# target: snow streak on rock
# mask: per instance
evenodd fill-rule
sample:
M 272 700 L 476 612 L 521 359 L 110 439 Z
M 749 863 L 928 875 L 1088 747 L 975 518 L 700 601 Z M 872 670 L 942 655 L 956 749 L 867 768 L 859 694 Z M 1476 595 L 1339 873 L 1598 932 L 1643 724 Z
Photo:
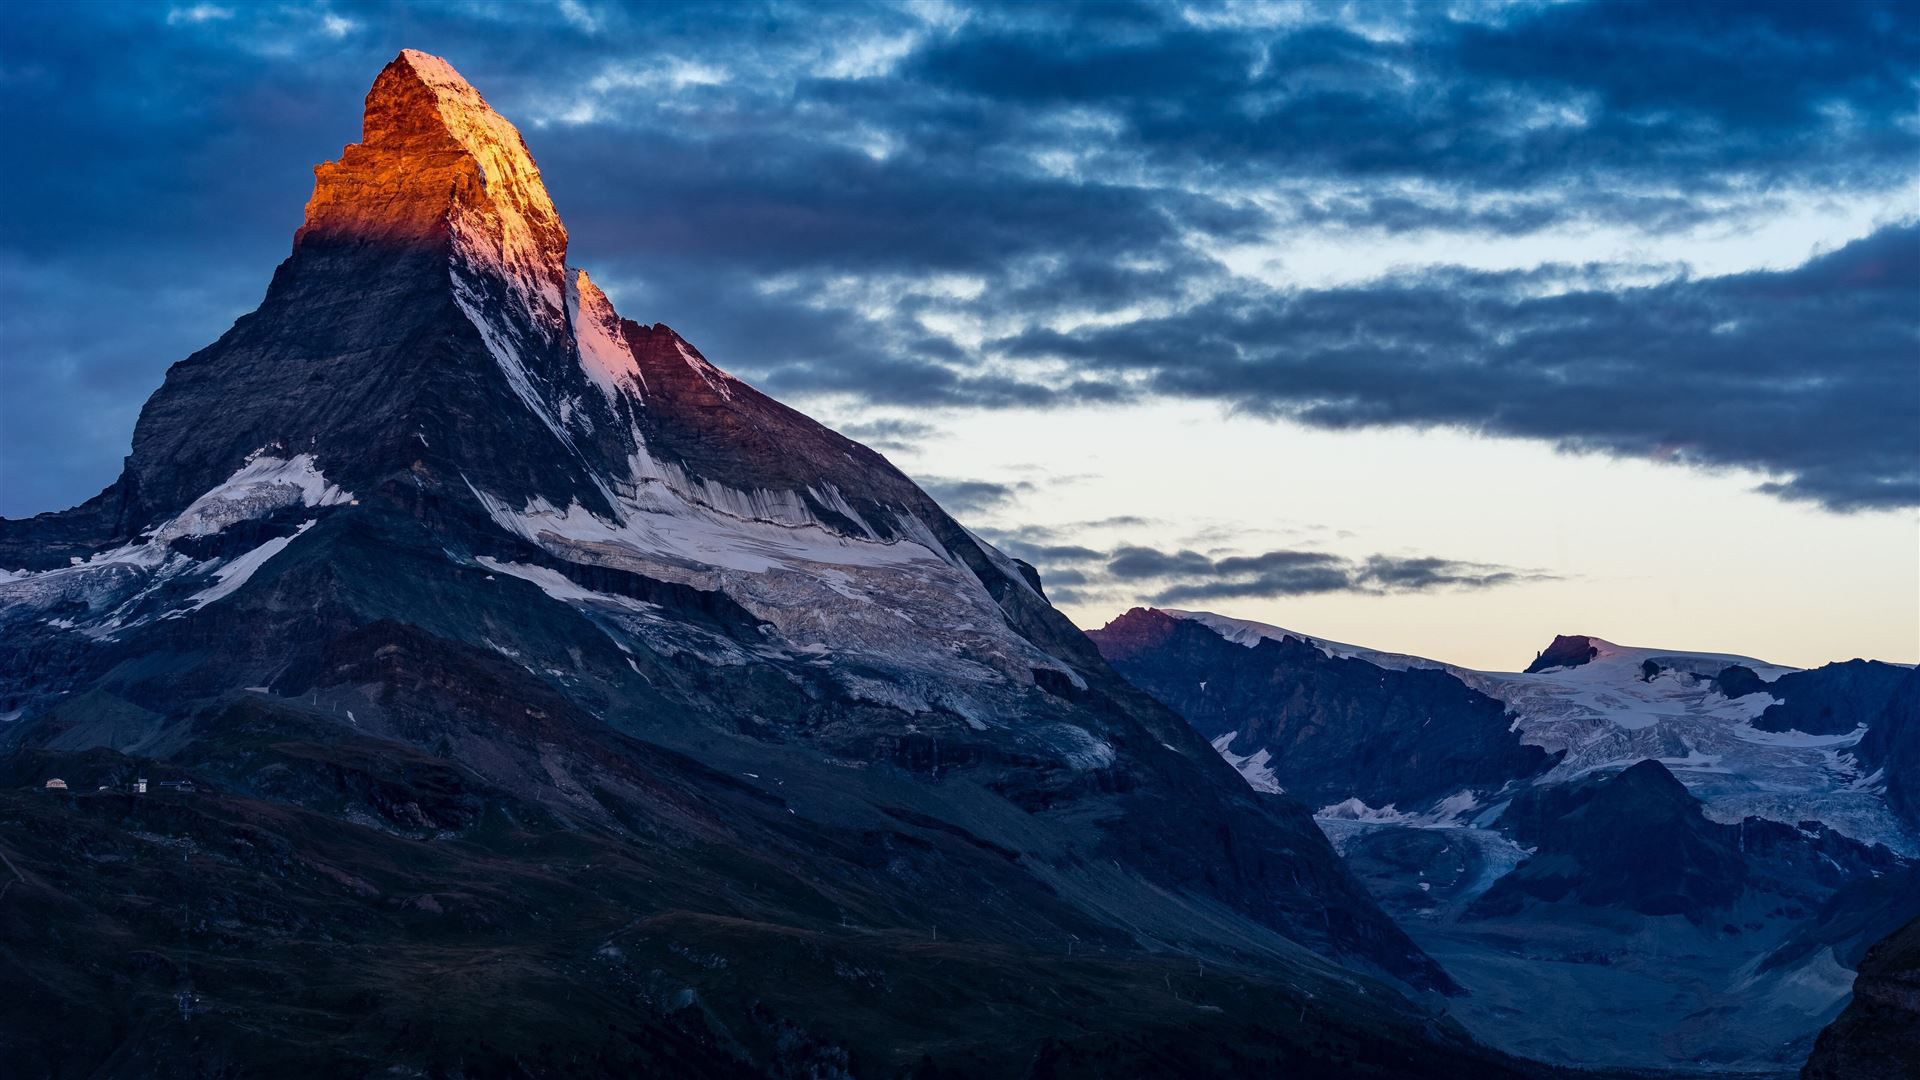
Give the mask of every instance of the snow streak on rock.
M 241 587 L 266 562 L 314 523 L 308 520 L 288 536 L 274 537 L 233 558 L 195 558 L 174 549 L 175 542 L 215 537 L 240 522 L 260 520 L 289 507 L 325 508 L 353 503 L 353 494 L 328 481 L 311 456 L 303 453 L 286 460 L 257 450 L 229 479 L 195 499 L 187 508 L 136 542 L 120 546 L 50 571 L 11 573 L 0 579 L 0 624 L 57 610 L 70 613 L 46 620 L 47 624 L 102 640 L 158 618 L 179 616 L 227 596 Z M 185 607 L 172 607 L 182 589 L 211 576 L 214 582 L 184 598 Z M 70 614 L 75 606 L 84 606 L 85 615 Z
M 586 270 L 575 270 L 570 278 L 567 296 L 569 319 L 574 328 L 582 369 L 609 399 L 616 399 L 624 393 L 644 401 L 645 379 L 621 330 L 619 317 L 606 296 L 590 279 Z
M 1213 740 L 1212 747 L 1256 790 L 1276 794 L 1285 792 L 1268 765 L 1272 757 L 1271 752 L 1263 747 L 1248 755 L 1236 755 L 1231 748 L 1237 734 L 1230 732 Z

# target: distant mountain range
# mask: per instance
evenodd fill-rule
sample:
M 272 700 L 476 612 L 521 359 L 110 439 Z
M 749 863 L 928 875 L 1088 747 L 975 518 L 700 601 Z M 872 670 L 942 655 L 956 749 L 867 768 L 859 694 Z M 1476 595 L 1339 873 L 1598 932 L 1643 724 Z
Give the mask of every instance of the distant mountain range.
M 1436 661 L 1318 639 L 1308 634 L 1204 613 L 1136 608 L 1088 635 L 1118 671 L 1178 711 L 1220 747 L 1259 787 L 1269 783 L 1250 762 L 1258 756 L 1279 787 L 1299 793 L 1321 811 L 1384 818 L 1416 816 L 1453 821 L 1471 820 L 1509 782 L 1559 782 L 1653 758 L 1666 764 L 1723 821 L 1750 815 L 1786 822 L 1820 820 L 1851 836 L 1910 854 L 1920 852 L 1920 817 L 1914 816 L 1904 773 L 1892 785 L 1880 762 L 1910 753 L 1920 730 L 1887 714 L 1911 695 L 1912 668 L 1860 659 L 1805 672 L 1731 654 L 1625 647 L 1587 636 L 1559 636 L 1521 673 L 1475 671 Z M 1355 709 L 1364 733 L 1332 720 L 1316 694 Z M 1327 739 L 1372 745 L 1383 764 L 1357 764 L 1352 749 L 1326 743 Z M 1381 739 L 1410 740 L 1390 754 L 1379 750 Z
M 1257 790 L 1301 796 L 1376 896 L 1470 992 L 1453 1010 L 1490 1043 L 1544 1060 L 1638 1068 L 1696 1067 L 1704 1062 L 1765 1072 L 1792 1071 L 1806 1058 L 1821 1027 L 1846 1005 L 1853 974 L 1873 943 L 1920 914 L 1920 818 L 1914 817 L 1913 759 L 1920 742 L 1920 674 L 1904 666 L 1857 659 L 1803 672 L 1727 654 L 1632 648 L 1581 635 L 1556 637 L 1521 673 L 1480 672 L 1206 613 L 1135 608 L 1088 635 L 1116 670 L 1186 717 Z

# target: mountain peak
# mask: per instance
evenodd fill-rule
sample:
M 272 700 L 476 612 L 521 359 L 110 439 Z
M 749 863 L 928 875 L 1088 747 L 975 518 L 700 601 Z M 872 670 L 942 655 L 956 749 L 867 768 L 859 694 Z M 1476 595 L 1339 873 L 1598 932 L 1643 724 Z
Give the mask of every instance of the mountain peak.
M 1661 761 L 1647 757 L 1623 770 L 1611 778 L 1608 790 L 1614 792 L 1628 792 L 1675 807 L 1691 807 L 1696 802 L 1686 788 Z
M 1557 668 L 1566 668 L 1584 665 L 1600 655 L 1604 641 L 1584 635 L 1557 635 L 1546 649 L 1539 653 L 1529 666 L 1523 670 L 1525 674 L 1533 674 Z
M 1128 658 L 1163 645 L 1176 630 L 1179 624 L 1174 617 L 1158 609 L 1137 606 L 1111 620 L 1098 630 L 1088 632 L 1103 655 L 1110 660 Z
M 423 81 L 440 85 L 478 97 L 477 91 L 444 58 L 415 49 L 405 47 L 389 65 L 405 65 L 420 76 Z
M 410 49 L 402 51 L 381 73 L 370 92 L 363 121 L 363 137 L 369 145 L 385 142 L 395 135 L 403 139 L 414 128 L 404 123 L 389 128 L 389 124 L 419 110 L 421 104 L 431 104 L 434 116 L 420 118 L 437 125 L 482 167 L 482 180 L 496 199 L 506 197 L 522 204 L 521 209 L 558 223 L 558 216 L 545 189 L 537 167 L 518 129 L 490 106 L 483 96 L 445 59 Z M 427 93 L 423 102 L 415 87 Z
M 377 77 L 365 101 L 362 142 L 347 146 L 339 160 L 316 166 L 316 186 L 295 244 L 371 244 L 403 250 L 450 243 L 470 269 L 502 280 L 535 314 L 564 312 L 567 234 L 520 132 L 444 59 L 412 49 L 402 51 Z

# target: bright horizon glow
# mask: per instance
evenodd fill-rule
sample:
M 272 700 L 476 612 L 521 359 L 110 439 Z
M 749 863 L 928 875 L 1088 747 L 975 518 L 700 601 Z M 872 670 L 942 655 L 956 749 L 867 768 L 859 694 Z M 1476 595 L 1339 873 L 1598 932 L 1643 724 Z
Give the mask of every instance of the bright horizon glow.
M 966 525 L 1015 534 L 1132 514 L 1155 519 L 1146 526 L 1081 528 L 1055 540 L 1103 549 L 1124 542 L 1205 549 L 1209 530 L 1239 552 L 1291 547 L 1359 557 L 1375 553 L 1432 555 L 1542 570 L 1561 578 L 1478 590 L 1361 595 L 1347 593 L 1163 605 L 1200 609 L 1378 649 L 1417 655 L 1483 670 L 1519 671 L 1557 634 L 1588 634 L 1623 645 L 1740 654 L 1797 668 L 1860 657 L 1909 664 L 1920 662 L 1920 517 L 1907 512 L 1836 514 L 1751 491 L 1763 476 L 1556 452 L 1544 444 L 1442 431 L 1331 432 L 1231 415 L 1199 402 L 1056 411 L 948 412 L 937 417 L 942 433 L 890 458 L 914 477 L 963 476 L 1034 485 L 1008 505 L 962 519 Z M 1090 629 L 1148 600 L 1144 589 L 1103 602 L 1058 604 L 1079 626 Z

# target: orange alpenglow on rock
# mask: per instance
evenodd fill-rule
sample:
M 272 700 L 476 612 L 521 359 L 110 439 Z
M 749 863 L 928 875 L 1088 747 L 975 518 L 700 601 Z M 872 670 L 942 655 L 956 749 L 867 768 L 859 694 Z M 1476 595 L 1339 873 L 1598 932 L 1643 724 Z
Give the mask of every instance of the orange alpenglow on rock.
M 320 243 L 375 244 L 402 249 L 451 245 L 473 271 L 502 279 L 534 315 L 565 322 L 567 234 L 521 135 L 447 61 L 409 48 L 383 69 L 366 98 L 362 142 L 347 146 L 340 160 L 315 166 L 316 183 L 295 248 Z

